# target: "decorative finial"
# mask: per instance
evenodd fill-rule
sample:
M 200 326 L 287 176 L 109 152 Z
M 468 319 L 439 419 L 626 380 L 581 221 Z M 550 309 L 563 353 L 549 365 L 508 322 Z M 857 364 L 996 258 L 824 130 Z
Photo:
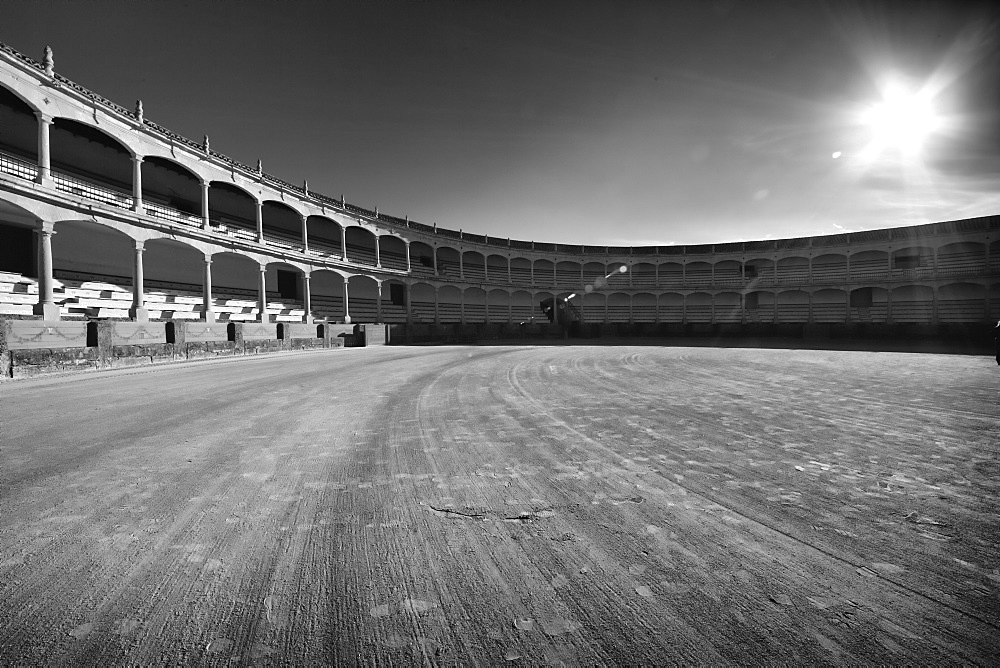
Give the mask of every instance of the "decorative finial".
M 257 164 L 257 172 L 258 174 L 262 174 L 262 163 L 261 159 L 258 159 Z
M 341 203 L 340 201 L 342 208 L 345 204 L 345 199 L 343 193 L 341 196 Z
M 203 149 L 207 154 L 210 150 L 210 144 L 208 135 L 206 134 L 203 138 Z
M 307 178 L 303 184 L 303 189 L 305 194 L 308 195 L 309 191 L 308 182 Z
M 378 207 L 376 205 L 375 210 L 375 215 L 377 218 L 379 214 L 378 210 Z
M 54 66 L 53 53 L 51 47 L 47 45 L 44 50 L 43 61 L 42 63 L 44 67 L 45 74 L 51 77 L 54 73 Z
M 136 103 L 135 113 L 137 118 L 137 121 L 141 124 L 145 123 L 144 122 L 143 105 L 141 100 L 137 100 Z

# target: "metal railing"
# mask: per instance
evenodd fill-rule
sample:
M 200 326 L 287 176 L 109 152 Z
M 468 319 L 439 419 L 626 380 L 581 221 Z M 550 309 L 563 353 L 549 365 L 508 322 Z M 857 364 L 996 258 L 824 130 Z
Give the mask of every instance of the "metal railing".
M 57 190 L 69 193 L 74 195 L 91 199 L 122 209 L 132 210 L 134 201 L 132 195 L 123 192 L 82 180 L 78 178 L 57 172 L 52 172 L 52 177 Z
M 201 217 L 179 211 L 179 210 L 156 203 L 143 201 L 146 214 L 153 217 L 164 219 L 194 227 L 201 227 L 203 223 L 203 219 Z
M 0 153 L 0 172 L 5 173 L 25 179 L 34 181 L 37 177 L 38 169 L 37 165 L 26 161 L 6 153 Z

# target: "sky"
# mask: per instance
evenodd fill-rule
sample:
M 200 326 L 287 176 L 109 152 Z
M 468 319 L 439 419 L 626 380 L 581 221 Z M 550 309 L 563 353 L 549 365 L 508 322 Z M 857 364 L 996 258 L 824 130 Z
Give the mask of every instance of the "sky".
M 1000 214 L 1000 7 L 991 2 L 755 2 L 526 1 L 316 2 L 298 1 L 5 0 L 0 41 L 36 59 L 51 45 L 58 73 L 129 109 L 141 98 L 146 118 L 196 141 L 208 134 L 213 149 L 280 178 L 370 209 L 446 228 L 525 240 L 600 245 L 670 245 L 809 236 Z

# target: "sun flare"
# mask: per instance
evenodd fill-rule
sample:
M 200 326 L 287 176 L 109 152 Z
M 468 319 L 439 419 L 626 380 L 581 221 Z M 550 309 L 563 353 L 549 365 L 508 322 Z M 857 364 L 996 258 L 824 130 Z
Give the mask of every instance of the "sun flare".
M 922 91 L 911 91 L 897 85 L 887 87 L 883 94 L 882 101 L 868 108 L 862 115 L 862 123 L 871 130 L 872 140 L 865 153 L 872 157 L 888 149 L 895 149 L 906 155 L 913 155 L 920 152 L 927 137 L 939 127 L 940 121 L 934 111 L 930 95 Z

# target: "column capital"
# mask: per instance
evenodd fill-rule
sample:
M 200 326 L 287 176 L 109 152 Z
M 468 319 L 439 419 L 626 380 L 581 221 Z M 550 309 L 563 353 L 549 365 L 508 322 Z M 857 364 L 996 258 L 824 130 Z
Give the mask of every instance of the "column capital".
M 137 154 L 131 156 L 131 160 L 135 163 L 137 163 L 141 164 L 144 160 L 144 156 L 142 156 Z
M 204 256 L 204 261 L 206 265 L 211 265 L 213 261 L 212 259 L 212 255 L 208 254 L 207 254 L 205 255 Z
M 134 240 L 135 250 L 138 254 L 144 252 L 144 248 L 145 240 Z
M 260 274 L 261 273 L 266 273 L 267 269 L 267 265 L 262 264 L 258 266 Z
M 46 124 L 51 125 L 54 121 L 54 116 L 40 111 L 36 111 L 35 114 L 38 121 Z
M 43 221 L 39 221 L 35 230 L 37 234 L 52 235 L 56 233 L 54 229 L 55 222 Z

